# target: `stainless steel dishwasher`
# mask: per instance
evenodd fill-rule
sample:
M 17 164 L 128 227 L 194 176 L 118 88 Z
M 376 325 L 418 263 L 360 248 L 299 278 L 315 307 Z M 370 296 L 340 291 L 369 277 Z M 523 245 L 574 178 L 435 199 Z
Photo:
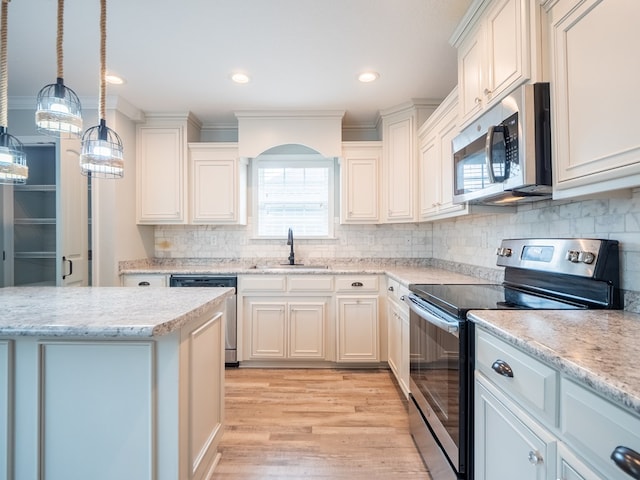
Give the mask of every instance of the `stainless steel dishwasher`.
M 237 352 L 237 294 L 237 276 L 207 275 L 171 275 L 170 280 L 170 287 L 230 287 L 234 288 L 234 295 L 227 298 L 226 303 L 225 346 L 225 367 L 238 367 Z

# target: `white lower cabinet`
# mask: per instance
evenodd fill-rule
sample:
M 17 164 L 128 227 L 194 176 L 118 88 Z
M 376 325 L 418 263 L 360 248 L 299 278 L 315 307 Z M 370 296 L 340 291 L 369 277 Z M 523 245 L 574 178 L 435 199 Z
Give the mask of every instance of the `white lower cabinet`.
M 378 295 L 367 295 L 365 296 L 337 296 L 337 362 L 376 362 L 380 361 L 378 330 Z
M 242 353 L 239 361 L 257 364 L 285 363 L 334 362 L 356 365 L 362 363 L 377 363 L 386 359 L 387 344 L 381 345 L 380 332 L 382 327 L 386 333 L 386 323 L 379 319 L 379 301 L 380 275 L 276 274 L 250 274 L 238 276 L 239 316 L 241 323 Z M 408 326 L 406 326 L 406 336 L 408 344 Z M 407 379 L 408 383 L 408 362 L 407 358 Z
M 581 460 L 563 443 L 559 441 L 557 449 L 557 476 L 558 480 L 600 480 L 603 478 L 590 468 Z
M 269 300 L 261 298 L 245 298 L 244 303 L 244 310 L 247 316 L 249 331 L 249 343 L 248 347 L 249 359 L 288 359 L 325 360 L 325 343 L 327 300 L 323 299 L 288 301 L 284 299 Z
M 620 457 L 632 458 L 631 463 L 640 464 L 640 416 L 609 401 L 587 387 L 563 376 L 559 371 L 478 327 L 476 333 L 476 354 L 474 422 L 475 480 L 549 479 L 568 480 L 629 480 L 634 478 L 617 465 L 612 458 L 613 452 L 625 448 Z
M 409 391 L 409 309 L 402 298 L 409 293 L 407 288 L 399 284 L 399 282 L 389 278 L 387 281 L 387 302 L 388 364 L 395 376 L 401 389 L 406 397 L 408 397 Z
M 554 437 L 528 416 L 480 375 L 477 375 L 475 387 L 475 434 L 474 438 L 475 452 L 475 480 L 541 480 L 554 478 L 556 441 Z

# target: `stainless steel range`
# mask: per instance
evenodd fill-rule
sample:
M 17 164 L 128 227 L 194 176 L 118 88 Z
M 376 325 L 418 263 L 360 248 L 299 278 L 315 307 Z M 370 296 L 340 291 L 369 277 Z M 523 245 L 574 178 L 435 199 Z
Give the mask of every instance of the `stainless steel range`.
M 412 435 L 433 478 L 438 480 L 455 479 L 473 480 L 473 323 L 466 320 L 468 310 L 488 309 L 620 309 L 619 286 L 619 258 L 617 241 L 596 239 L 510 239 L 503 241 L 497 251 L 497 265 L 505 268 L 503 284 L 410 284 L 411 294 L 405 298 L 411 309 L 410 326 L 410 386 L 411 392 L 410 411 Z

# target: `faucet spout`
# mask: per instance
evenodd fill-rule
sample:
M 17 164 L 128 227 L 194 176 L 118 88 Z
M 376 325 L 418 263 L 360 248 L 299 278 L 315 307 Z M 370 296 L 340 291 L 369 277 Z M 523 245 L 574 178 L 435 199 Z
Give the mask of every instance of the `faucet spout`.
M 287 245 L 290 245 L 290 253 L 288 259 L 290 265 L 294 265 L 295 263 L 294 244 L 293 237 L 293 233 L 291 228 L 288 229 L 288 234 Z

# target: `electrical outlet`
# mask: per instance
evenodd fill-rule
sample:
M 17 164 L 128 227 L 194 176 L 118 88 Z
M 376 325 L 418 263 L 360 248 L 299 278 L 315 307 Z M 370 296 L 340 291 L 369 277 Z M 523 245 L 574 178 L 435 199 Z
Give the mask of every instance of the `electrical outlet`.
M 217 246 L 217 235 L 211 235 L 209 238 L 210 245 L 213 246 Z
M 367 245 L 369 246 L 373 246 L 375 243 L 375 236 L 373 235 L 368 235 L 367 238 Z

